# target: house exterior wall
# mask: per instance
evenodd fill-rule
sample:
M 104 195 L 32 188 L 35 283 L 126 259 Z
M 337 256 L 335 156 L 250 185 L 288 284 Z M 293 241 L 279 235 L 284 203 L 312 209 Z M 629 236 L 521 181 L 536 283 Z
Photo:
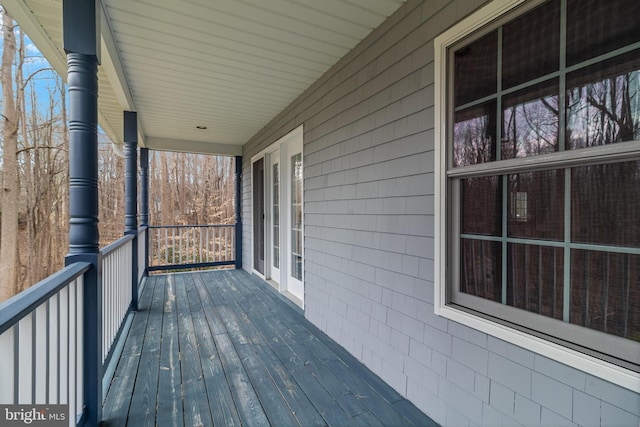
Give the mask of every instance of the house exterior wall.
M 434 210 L 434 90 L 433 37 L 483 5 L 484 1 L 458 0 L 408 1 L 395 13 L 245 145 L 243 155 L 243 267 L 251 266 L 251 158 L 299 125 L 304 123 L 305 316 L 431 417 L 442 425 L 640 425 L 640 395 L 634 392 L 434 314 L 433 302 Z

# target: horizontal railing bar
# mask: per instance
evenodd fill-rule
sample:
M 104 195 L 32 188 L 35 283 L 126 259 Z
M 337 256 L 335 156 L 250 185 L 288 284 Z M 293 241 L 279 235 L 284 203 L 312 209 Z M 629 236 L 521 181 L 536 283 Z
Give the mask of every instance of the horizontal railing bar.
M 0 335 L 13 326 L 40 305 L 91 268 L 91 264 L 87 262 L 76 262 L 62 269 L 6 301 L 0 305 Z
M 234 227 L 237 225 L 234 223 L 232 224 L 219 224 L 197 225 L 169 225 L 149 226 L 150 229 L 161 229 L 182 228 L 208 228 L 206 227 L 215 228 L 230 227 Z
M 124 236 L 118 240 L 106 246 L 100 250 L 101 256 L 105 257 L 114 251 L 125 245 L 128 242 L 134 239 L 135 236 L 133 234 L 129 234 Z
M 148 271 L 161 271 L 183 269 L 211 267 L 230 265 L 234 265 L 236 260 L 228 260 L 226 261 L 202 263 L 178 264 L 165 265 L 149 266 Z

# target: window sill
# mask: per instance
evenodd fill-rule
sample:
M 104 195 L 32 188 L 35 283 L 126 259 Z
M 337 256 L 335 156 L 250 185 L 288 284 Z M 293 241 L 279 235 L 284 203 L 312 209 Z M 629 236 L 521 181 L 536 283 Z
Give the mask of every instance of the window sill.
M 526 333 L 443 304 L 435 304 L 435 314 L 470 327 L 564 364 L 635 392 L 640 392 L 640 373 L 635 372 L 566 347 Z

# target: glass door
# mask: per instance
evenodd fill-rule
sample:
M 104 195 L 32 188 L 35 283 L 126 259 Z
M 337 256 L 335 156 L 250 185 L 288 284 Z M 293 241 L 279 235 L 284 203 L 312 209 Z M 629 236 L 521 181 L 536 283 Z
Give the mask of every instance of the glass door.
M 254 272 L 261 274 L 263 278 L 275 284 L 280 292 L 285 293 L 292 301 L 304 307 L 304 272 L 303 179 L 302 128 L 301 126 L 279 140 L 255 158 L 252 168 L 253 176 L 253 199 L 254 227 L 253 246 Z
M 279 151 L 269 156 L 271 160 L 270 175 L 271 188 L 270 197 L 270 214 L 271 214 L 269 227 L 270 231 L 270 259 L 271 263 L 269 277 L 275 282 L 279 284 L 281 280 L 280 277 L 281 273 L 280 269 L 281 257 L 281 228 L 280 224 L 281 212 L 280 194 L 281 190 L 280 181 L 280 170 Z
M 286 259 L 288 264 L 286 290 L 302 301 L 304 301 L 304 287 L 303 283 L 304 261 L 303 248 L 304 244 L 303 239 L 303 172 L 302 141 L 293 141 L 287 145 L 288 179 L 287 186 L 288 192 L 287 203 L 287 244 Z
M 260 158 L 253 163 L 252 177 L 253 193 L 253 269 L 264 276 L 265 258 L 264 242 L 265 240 L 265 225 L 264 227 L 265 215 L 264 184 L 264 158 Z

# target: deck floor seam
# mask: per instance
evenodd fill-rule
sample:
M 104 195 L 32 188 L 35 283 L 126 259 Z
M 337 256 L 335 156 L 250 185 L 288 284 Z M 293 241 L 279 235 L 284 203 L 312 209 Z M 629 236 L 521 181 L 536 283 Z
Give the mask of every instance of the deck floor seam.
M 227 426 L 363 426 L 405 425 L 430 426 L 437 425 L 323 332 L 304 318 L 304 312 L 287 301 L 266 283 L 243 270 L 217 270 L 202 272 L 161 274 L 149 277 L 140 300 L 140 310 L 135 315 L 105 401 L 103 425 L 160 426 L 222 425 Z

